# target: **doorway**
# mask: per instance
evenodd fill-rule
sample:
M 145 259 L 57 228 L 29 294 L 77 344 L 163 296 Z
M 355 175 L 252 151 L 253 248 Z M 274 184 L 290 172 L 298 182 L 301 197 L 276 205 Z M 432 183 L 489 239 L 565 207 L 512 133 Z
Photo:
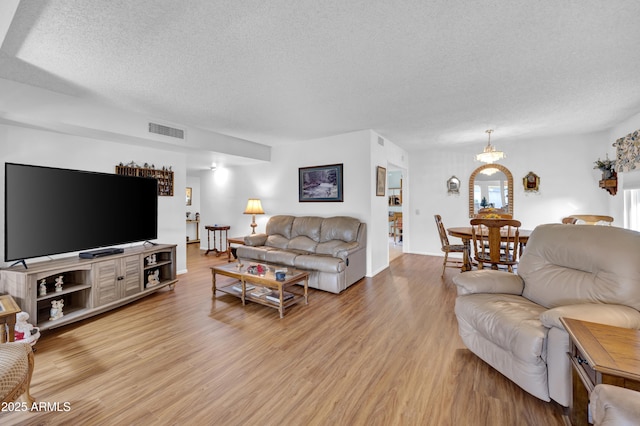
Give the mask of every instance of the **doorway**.
M 404 236 L 403 205 L 404 198 L 403 189 L 403 172 L 399 169 L 389 169 L 387 173 L 387 189 L 388 205 L 387 209 L 389 220 L 388 234 L 389 236 L 389 262 L 401 255 L 403 251 Z

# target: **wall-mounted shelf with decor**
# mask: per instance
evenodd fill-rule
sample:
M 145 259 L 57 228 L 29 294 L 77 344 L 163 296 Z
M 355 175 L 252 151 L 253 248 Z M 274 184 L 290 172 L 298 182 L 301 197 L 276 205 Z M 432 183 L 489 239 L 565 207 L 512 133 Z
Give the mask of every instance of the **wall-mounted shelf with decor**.
M 612 195 L 616 195 L 617 191 L 617 176 L 613 175 L 615 176 L 609 179 L 603 179 L 599 181 L 599 187 L 604 189 L 610 193 Z
M 130 166 L 118 165 L 116 168 L 116 174 L 121 175 L 143 177 L 152 177 L 158 179 L 158 196 L 173 196 L 174 188 L 174 172 L 170 170 Z

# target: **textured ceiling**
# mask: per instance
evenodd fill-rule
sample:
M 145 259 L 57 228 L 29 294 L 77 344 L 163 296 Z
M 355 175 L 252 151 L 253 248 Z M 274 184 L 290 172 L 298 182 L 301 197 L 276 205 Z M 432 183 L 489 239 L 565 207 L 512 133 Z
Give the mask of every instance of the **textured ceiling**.
M 495 128 L 492 141 L 604 130 L 640 111 L 640 0 L 489 0 L 485 1 L 453 0 L 245 0 L 232 2 L 209 0 L 71 0 L 21 1 L 0 51 L 0 77 L 102 102 L 135 111 L 269 145 L 326 136 L 371 128 L 407 150 L 438 144 L 486 142 L 485 129 Z

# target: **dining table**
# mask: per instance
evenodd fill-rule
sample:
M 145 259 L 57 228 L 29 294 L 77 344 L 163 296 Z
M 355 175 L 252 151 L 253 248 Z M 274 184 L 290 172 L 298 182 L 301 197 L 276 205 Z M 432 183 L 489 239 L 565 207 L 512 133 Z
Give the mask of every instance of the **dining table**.
M 473 231 L 471 226 L 466 226 L 464 227 L 455 227 L 447 228 L 447 232 L 450 236 L 460 238 L 462 241 L 465 247 L 463 254 L 463 259 L 462 272 L 468 271 L 472 270 L 471 242 L 473 235 Z M 531 234 L 532 230 L 523 229 L 519 229 L 519 238 L 520 254 L 526 245 Z M 504 231 L 500 232 L 505 234 L 504 235 L 505 240 L 507 236 Z

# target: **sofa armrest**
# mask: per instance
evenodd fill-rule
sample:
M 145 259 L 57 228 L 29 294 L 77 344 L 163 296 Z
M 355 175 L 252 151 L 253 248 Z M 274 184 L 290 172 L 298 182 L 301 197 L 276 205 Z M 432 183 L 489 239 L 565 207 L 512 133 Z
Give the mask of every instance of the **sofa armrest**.
M 244 237 L 244 244 L 248 246 L 262 246 L 266 243 L 268 236 L 267 234 L 261 233 L 259 234 L 253 234 Z
M 486 269 L 486 270 L 471 271 L 456 275 L 453 280 L 457 288 L 458 295 L 478 293 L 489 293 L 512 294 L 521 295 L 524 287 L 524 283 L 521 277 L 515 274 L 506 272 Z
M 579 304 L 562 306 L 553 308 L 546 311 L 540 315 L 540 319 L 543 325 L 548 328 L 554 327 L 565 330 L 560 321 L 560 317 L 566 317 L 586 321 L 604 324 L 618 327 L 634 329 L 640 329 L 640 312 L 633 308 L 624 305 L 610 304 L 591 303 L 589 304 Z

